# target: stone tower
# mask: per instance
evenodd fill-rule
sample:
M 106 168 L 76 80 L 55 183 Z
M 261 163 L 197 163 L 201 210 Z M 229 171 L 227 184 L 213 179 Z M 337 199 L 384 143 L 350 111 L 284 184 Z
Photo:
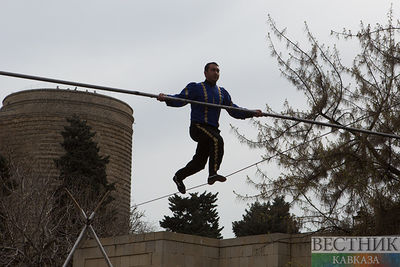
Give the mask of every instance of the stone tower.
M 88 125 L 96 132 L 95 140 L 98 144 L 101 155 L 110 155 L 110 160 L 107 166 L 107 173 L 108 181 L 115 184 L 117 192 L 113 195 L 117 203 L 119 219 L 127 219 L 130 211 L 130 202 L 131 170 L 133 110 L 130 106 L 123 102 L 114 98 L 99 94 L 72 90 L 50 89 L 37 89 L 17 92 L 6 97 L 0 110 L 0 152 L 6 155 L 19 164 L 29 164 L 33 170 L 39 170 L 47 175 L 57 177 L 58 173 L 53 160 L 65 153 L 60 144 L 63 140 L 61 132 L 68 123 L 66 118 L 76 114 L 82 119 L 86 120 Z

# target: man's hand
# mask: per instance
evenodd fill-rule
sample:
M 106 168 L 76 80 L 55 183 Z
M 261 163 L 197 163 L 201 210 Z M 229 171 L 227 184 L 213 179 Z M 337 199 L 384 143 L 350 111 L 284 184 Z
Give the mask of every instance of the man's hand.
M 263 115 L 261 110 L 258 109 L 254 111 L 256 112 L 252 115 L 255 117 L 262 117 Z
M 166 101 L 165 97 L 166 95 L 162 93 L 160 93 L 157 98 L 158 101 L 165 102 Z

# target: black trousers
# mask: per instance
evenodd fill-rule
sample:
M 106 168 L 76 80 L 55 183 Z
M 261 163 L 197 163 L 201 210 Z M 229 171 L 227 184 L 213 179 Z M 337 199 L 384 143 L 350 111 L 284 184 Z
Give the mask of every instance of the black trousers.
M 209 125 L 201 124 L 197 124 L 193 123 L 190 127 L 190 135 L 193 140 L 197 142 L 196 152 L 191 161 L 183 168 L 177 171 L 175 175 L 180 179 L 184 179 L 189 176 L 198 172 L 204 168 L 207 162 L 207 159 L 209 159 L 209 176 L 214 175 L 219 169 L 220 165 L 222 161 L 224 150 L 224 146 L 223 139 L 220 134 L 220 130 L 217 128 Z

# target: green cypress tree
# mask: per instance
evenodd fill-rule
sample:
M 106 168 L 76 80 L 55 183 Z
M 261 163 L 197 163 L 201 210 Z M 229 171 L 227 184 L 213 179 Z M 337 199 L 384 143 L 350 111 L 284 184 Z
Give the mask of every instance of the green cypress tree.
M 173 216 L 164 216 L 164 220 L 160 221 L 160 226 L 164 228 L 168 231 L 208 237 L 213 238 L 222 238 L 221 233 L 223 227 L 219 228 L 219 217 L 216 208 L 217 207 L 216 202 L 218 193 L 214 194 L 205 192 L 200 195 L 197 193 L 190 193 L 190 197 L 185 198 L 175 195 L 169 198 L 169 207 L 173 214 Z
M 266 203 L 262 203 L 256 202 L 250 205 L 249 211 L 246 208 L 246 213 L 241 221 L 236 221 L 231 224 L 236 237 L 261 234 L 276 233 L 298 233 L 298 224 L 294 217 L 289 212 L 289 203 L 285 202 L 283 197 L 276 197 L 274 200 L 272 206 L 269 201 Z
M 91 127 L 87 125 L 86 121 L 81 120 L 78 116 L 75 115 L 67 120 L 71 125 L 65 127 L 65 129 L 62 133 L 64 140 L 61 145 L 66 152 L 65 154 L 55 161 L 57 167 L 60 171 L 60 179 L 65 187 L 68 189 L 74 190 L 74 188 L 85 188 L 89 187 L 88 191 L 89 195 L 84 197 L 93 200 L 98 198 L 98 196 L 108 190 L 114 187 L 107 182 L 106 167 L 109 161 L 109 156 L 99 156 L 99 148 L 97 144 L 93 139 L 96 133 L 91 131 Z

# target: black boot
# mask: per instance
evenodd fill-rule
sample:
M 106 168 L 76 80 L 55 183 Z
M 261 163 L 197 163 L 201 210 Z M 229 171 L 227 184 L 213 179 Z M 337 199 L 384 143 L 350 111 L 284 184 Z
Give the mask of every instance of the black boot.
M 173 180 L 177 186 L 179 192 L 183 194 L 187 193 L 186 192 L 186 189 L 184 184 L 182 180 L 180 179 L 175 175 L 173 178 Z
M 211 185 L 215 183 L 217 181 L 221 182 L 225 182 L 227 180 L 226 177 L 223 176 L 218 174 L 214 174 L 214 175 L 209 176 L 208 180 L 208 184 Z

